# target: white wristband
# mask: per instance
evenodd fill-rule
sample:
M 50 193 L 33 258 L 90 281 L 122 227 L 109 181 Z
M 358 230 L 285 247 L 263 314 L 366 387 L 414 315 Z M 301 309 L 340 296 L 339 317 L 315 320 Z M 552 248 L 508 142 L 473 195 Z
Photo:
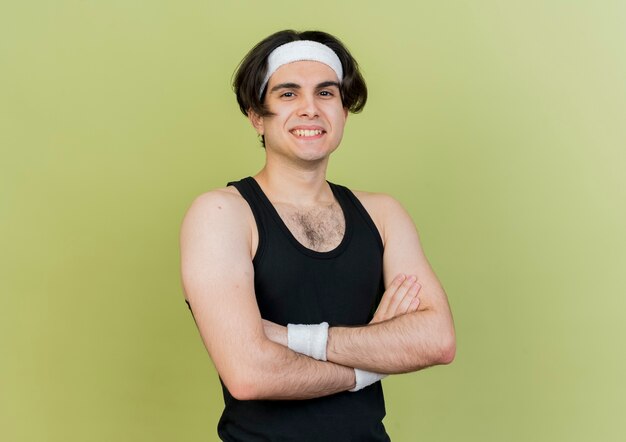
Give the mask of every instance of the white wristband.
M 319 360 L 326 361 L 326 349 L 328 337 L 328 328 L 329 326 L 327 322 L 322 322 L 324 323 L 311 325 L 297 324 L 288 324 L 288 348 L 296 352 Z
M 348 391 L 355 392 L 360 390 L 388 376 L 384 374 L 375 373 L 362 370 L 354 368 L 356 386 L 352 389 Z

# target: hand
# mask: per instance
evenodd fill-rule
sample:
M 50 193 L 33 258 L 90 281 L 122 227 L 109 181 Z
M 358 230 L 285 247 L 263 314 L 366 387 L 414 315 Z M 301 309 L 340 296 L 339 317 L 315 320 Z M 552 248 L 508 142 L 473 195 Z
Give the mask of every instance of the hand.
M 418 295 L 422 285 L 417 280 L 415 275 L 408 275 L 400 274 L 395 277 L 390 285 L 384 293 L 382 298 L 373 318 L 370 322 L 370 324 L 381 322 L 408 313 L 414 312 L 418 309 L 420 301 Z
M 287 328 L 285 327 L 264 319 L 262 320 L 265 334 L 269 340 L 286 347 L 288 346 L 288 337 Z

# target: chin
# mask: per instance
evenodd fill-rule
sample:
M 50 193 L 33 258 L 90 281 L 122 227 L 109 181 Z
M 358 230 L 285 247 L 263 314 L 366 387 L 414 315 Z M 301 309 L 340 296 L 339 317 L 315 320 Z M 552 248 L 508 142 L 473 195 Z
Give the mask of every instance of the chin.
M 319 161 L 327 159 L 336 149 L 336 148 L 332 149 L 316 149 L 312 151 L 300 151 L 299 157 L 303 160 L 308 161 Z

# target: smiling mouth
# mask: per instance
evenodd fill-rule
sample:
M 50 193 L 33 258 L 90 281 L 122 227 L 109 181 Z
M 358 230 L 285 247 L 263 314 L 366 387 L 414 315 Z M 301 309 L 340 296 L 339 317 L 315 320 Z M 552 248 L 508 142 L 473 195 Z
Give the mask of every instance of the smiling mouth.
M 318 129 L 313 130 L 303 129 L 296 129 L 291 131 L 291 133 L 297 137 L 314 137 L 322 135 L 325 131 Z

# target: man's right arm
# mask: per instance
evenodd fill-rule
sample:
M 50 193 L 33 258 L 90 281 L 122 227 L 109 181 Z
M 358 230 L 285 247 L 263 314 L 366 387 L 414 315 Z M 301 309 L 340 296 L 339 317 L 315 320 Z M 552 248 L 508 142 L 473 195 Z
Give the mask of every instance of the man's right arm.
M 254 271 L 252 263 L 252 228 L 254 221 L 248 206 L 239 195 L 226 190 L 218 190 L 200 196 L 192 205 L 185 217 L 181 231 L 181 265 L 183 286 L 204 343 L 223 382 L 234 397 L 241 400 L 262 399 L 305 399 L 319 397 L 351 389 L 355 384 L 354 369 L 327 362 L 321 362 L 298 354 L 266 338 L 254 291 Z

